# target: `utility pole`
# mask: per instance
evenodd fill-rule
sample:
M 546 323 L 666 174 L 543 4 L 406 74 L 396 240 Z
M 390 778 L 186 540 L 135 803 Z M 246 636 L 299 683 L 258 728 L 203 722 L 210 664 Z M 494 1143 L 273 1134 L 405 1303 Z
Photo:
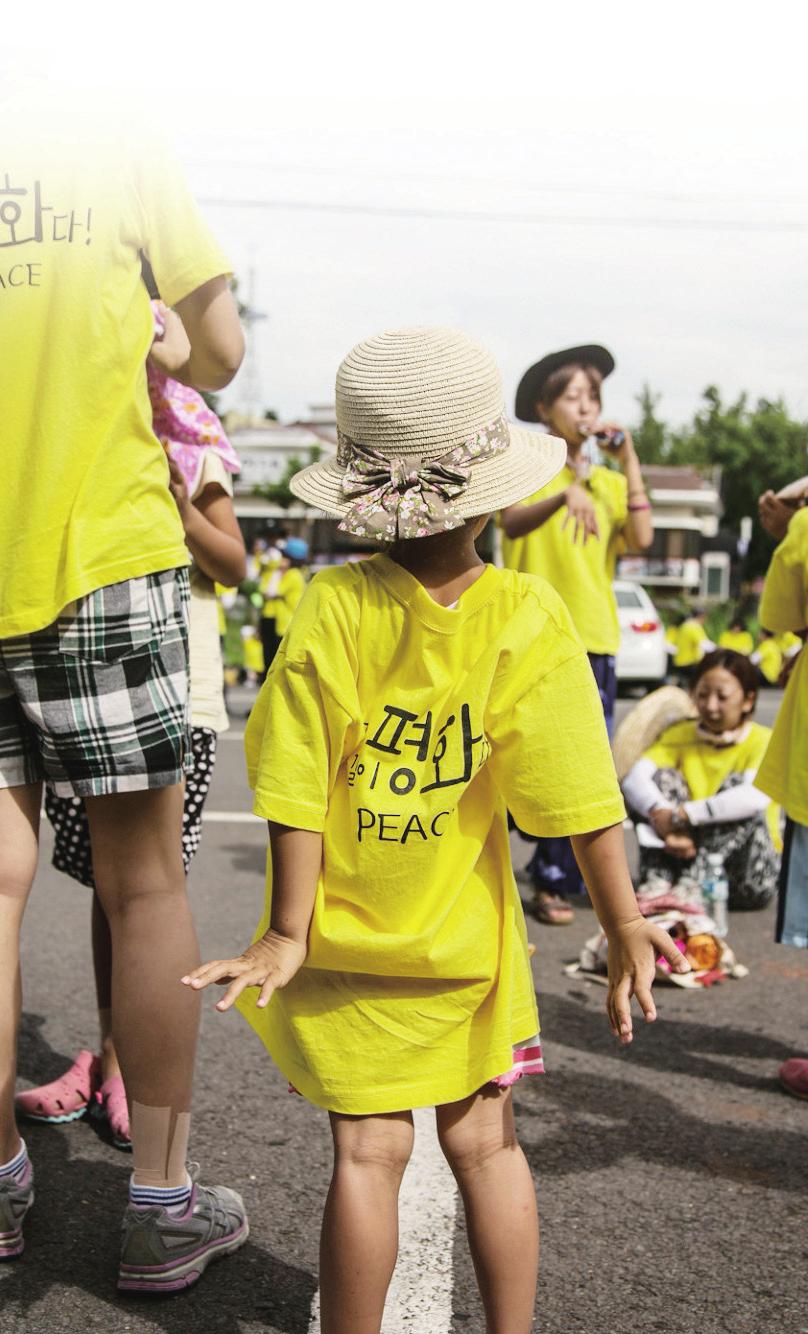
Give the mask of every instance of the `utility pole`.
M 248 271 L 248 289 L 247 302 L 241 311 L 241 319 L 246 331 L 246 349 L 242 373 L 240 377 L 241 403 L 243 414 L 252 420 L 258 418 L 262 413 L 263 401 L 256 331 L 256 325 L 267 318 L 267 314 L 256 307 L 255 285 L 256 275 L 255 267 L 251 265 Z

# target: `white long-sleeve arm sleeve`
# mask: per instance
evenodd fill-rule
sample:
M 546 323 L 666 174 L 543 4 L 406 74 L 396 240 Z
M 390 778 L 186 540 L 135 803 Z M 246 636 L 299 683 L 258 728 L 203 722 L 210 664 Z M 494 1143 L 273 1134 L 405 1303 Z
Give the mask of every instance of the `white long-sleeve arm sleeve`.
M 629 807 L 642 817 L 647 819 L 652 809 L 659 807 L 673 810 L 674 803 L 667 799 L 654 781 L 654 775 L 657 767 L 651 759 L 641 758 L 633 766 L 622 782 L 623 795 Z
M 753 785 L 756 771 L 748 770 L 743 773 L 743 782 L 736 786 L 707 799 L 684 802 L 684 810 L 692 826 L 723 822 L 739 821 L 751 818 L 765 811 L 771 799 Z

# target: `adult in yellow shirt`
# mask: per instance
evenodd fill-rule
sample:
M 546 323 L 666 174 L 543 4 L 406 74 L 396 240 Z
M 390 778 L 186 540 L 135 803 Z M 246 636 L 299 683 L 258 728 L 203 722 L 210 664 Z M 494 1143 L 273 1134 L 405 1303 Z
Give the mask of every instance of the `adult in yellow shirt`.
M 726 648 L 747 656 L 751 655 L 754 650 L 754 638 L 746 628 L 744 621 L 740 618 L 734 618 L 727 630 L 723 631 L 719 637 L 718 648 Z
M 96 108 L 85 118 L 22 103 L 6 126 L 0 212 L 0 394 L 3 404 L 3 484 L 0 491 L 0 1227 L 3 1259 L 22 1251 L 24 1217 L 33 1200 L 32 1169 L 13 1118 L 15 1034 L 19 1013 L 19 930 L 36 863 L 43 780 L 59 795 L 85 799 L 97 886 L 113 939 L 112 1024 L 131 1108 L 134 1167 L 125 1217 L 119 1287 L 164 1292 L 186 1274 L 190 1255 L 197 1277 L 227 1234 L 232 1249 L 247 1235 L 243 1205 L 230 1191 L 196 1188 L 193 1227 L 178 1226 L 171 1209 L 189 1210 L 192 1188 L 185 1171 L 198 1010 L 177 1000 L 176 978 L 198 957 L 182 866 L 183 777 L 189 748 L 187 619 L 188 555 L 164 452 L 153 431 L 145 368 L 155 329 L 140 262 L 147 257 L 167 306 L 167 327 L 180 316 L 191 342 L 182 365 L 162 364 L 160 342 L 150 353 L 164 371 L 201 388 L 220 389 L 233 378 L 244 344 L 227 277 L 230 266 L 204 223 L 170 155 L 156 142 L 137 143 Z M 92 1092 L 89 1083 L 66 1090 L 64 1115 L 82 1116 Z M 134 1274 L 128 1263 L 144 1235 L 153 1258 Z M 198 1219 L 207 1218 L 201 1251 Z
M 527 369 L 516 393 L 516 416 L 524 421 L 537 423 L 566 442 L 567 464 L 553 481 L 521 503 L 501 511 L 503 562 L 509 568 L 545 577 L 565 601 L 590 658 L 610 734 L 617 688 L 615 661 L 620 636 L 616 603 L 612 587 L 618 553 L 628 548 L 641 552 L 650 546 L 653 536 L 650 507 L 630 432 L 624 427 L 601 420 L 603 380 L 614 370 L 615 361 L 608 349 L 588 344 L 549 354 Z M 565 925 L 574 916 L 563 895 L 584 890 L 568 840 L 554 839 L 537 843 L 528 869 L 535 888 L 535 912 L 541 921 Z M 582 450 L 585 442 L 594 435 L 619 470 L 589 463 Z
M 803 647 L 791 673 L 774 727 L 773 735 L 756 780 L 759 787 L 783 807 L 787 816 L 780 884 L 776 937 L 777 941 L 808 949 L 808 657 Z M 808 510 L 802 508 L 790 519 L 785 536 L 773 553 L 760 604 L 760 620 L 775 633 L 790 632 L 803 638 L 808 630 Z M 808 1059 L 796 1057 L 786 1062 L 780 1070 L 781 1082 L 788 1092 L 808 1099 Z

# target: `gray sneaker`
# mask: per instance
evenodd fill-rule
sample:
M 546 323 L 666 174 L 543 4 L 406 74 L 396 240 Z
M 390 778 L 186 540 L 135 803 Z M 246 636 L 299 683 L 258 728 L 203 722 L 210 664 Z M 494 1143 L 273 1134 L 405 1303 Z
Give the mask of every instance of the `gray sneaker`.
M 157 1294 L 170 1294 L 194 1285 L 211 1261 L 234 1252 L 248 1239 L 249 1227 L 243 1201 L 239 1194 L 223 1186 L 206 1187 L 193 1184 L 188 1210 L 181 1216 L 170 1215 L 165 1209 L 155 1206 L 140 1208 L 130 1204 L 124 1213 L 121 1258 L 117 1287 L 121 1291 Z
M 23 1221 L 34 1200 L 33 1169 L 29 1159 L 22 1181 L 9 1180 L 0 1182 L 0 1262 L 16 1258 L 23 1253 L 24 1241 L 22 1227 Z

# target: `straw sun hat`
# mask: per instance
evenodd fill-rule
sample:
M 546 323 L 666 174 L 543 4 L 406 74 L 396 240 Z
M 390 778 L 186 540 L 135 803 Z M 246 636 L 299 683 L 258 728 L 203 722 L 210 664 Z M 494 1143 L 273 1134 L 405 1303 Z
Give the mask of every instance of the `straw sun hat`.
M 292 477 L 291 489 L 301 500 L 341 519 L 341 529 L 380 541 L 424 536 L 460 526 L 465 519 L 496 511 L 538 491 L 560 471 L 567 457 L 564 441 L 511 425 L 506 419 L 501 379 L 491 354 L 463 333 L 441 327 L 415 327 L 383 332 L 356 345 L 340 365 L 336 379 L 337 455 L 311 465 Z

